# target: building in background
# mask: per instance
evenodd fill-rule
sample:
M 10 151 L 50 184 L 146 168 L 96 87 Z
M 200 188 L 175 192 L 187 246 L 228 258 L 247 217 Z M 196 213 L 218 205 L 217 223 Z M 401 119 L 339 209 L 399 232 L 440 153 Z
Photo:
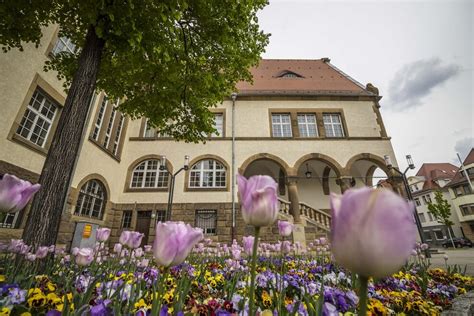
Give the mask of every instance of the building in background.
M 455 175 L 452 180 L 448 185 L 452 200 L 451 199 L 455 211 L 459 219 L 463 235 L 473 241 L 474 241 L 474 197 L 472 183 L 474 180 L 474 147 L 469 153 L 463 162 L 464 169 L 460 168 Z M 467 180 L 469 176 L 470 181 Z
M 423 229 L 424 238 L 426 242 L 432 246 L 439 246 L 450 237 L 446 226 L 439 223 L 430 212 L 428 208 L 429 203 L 435 202 L 435 191 L 441 191 L 444 197 L 451 205 L 451 220 L 454 224 L 451 228 L 451 237 L 461 237 L 462 233 L 459 219 L 451 200 L 451 196 L 448 189 L 448 185 L 452 180 L 459 168 L 449 163 L 424 163 L 415 175 L 408 178 L 409 185 Z
M 117 100 L 110 100 L 101 92 L 92 101 L 90 115 L 59 232 L 58 243 L 69 245 L 84 237 L 83 229 L 93 230 L 89 237 L 94 239 L 96 227 L 112 227 L 112 242 L 117 241 L 122 230 L 137 230 L 145 234 L 144 243 L 152 243 L 156 221 L 180 220 L 202 228 L 207 236 L 221 242 L 230 242 L 232 237 L 239 238 L 250 232 L 241 219 L 236 189 L 233 185 L 236 171 L 247 177 L 259 174 L 271 175 L 277 182 L 282 217 L 294 219 L 301 226 L 297 233 L 308 239 L 328 232 L 330 223 L 329 206 L 329 192 L 341 192 L 351 187 L 372 186 L 374 173 L 378 169 L 388 173 L 383 157 L 388 155 L 395 159 L 390 138 L 386 133 L 380 111 L 378 90 L 372 85 L 363 86 L 331 64 L 328 58 L 313 60 L 262 60 L 257 68 L 252 69 L 254 84 L 240 83 L 235 98 L 230 97 L 213 109 L 217 133 L 210 135 L 205 145 L 178 142 L 147 125 L 147 118 L 132 120 L 120 112 Z M 66 97 L 55 72 L 43 72 L 44 63 L 55 53 L 76 51 L 74 46 L 67 38 L 58 38 L 58 27 L 48 26 L 39 46 L 27 45 L 24 52 L 13 51 L 0 55 L 1 92 L 0 141 L 0 174 L 10 173 L 33 182 L 37 182 Z M 27 208 L 20 213 L 5 215 L 0 219 L 0 239 L 20 238 L 28 212 Z M 171 213 L 166 213 L 170 175 L 159 166 L 166 162 L 166 169 L 172 172 L 182 168 L 186 154 L 190 156 L 189 169 L 176 177 Z M 274 227 L 264 231 L 264 237 L 270 240 L 278 238 Z

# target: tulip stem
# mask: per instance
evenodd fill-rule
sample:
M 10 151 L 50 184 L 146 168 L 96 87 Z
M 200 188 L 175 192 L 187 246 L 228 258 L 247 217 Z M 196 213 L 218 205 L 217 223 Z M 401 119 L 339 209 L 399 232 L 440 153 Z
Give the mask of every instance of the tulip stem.
M 367 310 L 367 301 L 368 281 L 368 277 L 363 276 L 359 276 L 359 310 L 358 315 L 361 316 L 366 316 Z
M 258 240 L 260 231 L 260 227 L 255 227 L 255 232 L 253 248 L 252 256 L 251 269 L 251 282 L 249 296 L 249 315 L 251 316 L 255 315 L 254 308 L 255 301 L 254 299 L 255 285 L 256 263 L 258 244 Z

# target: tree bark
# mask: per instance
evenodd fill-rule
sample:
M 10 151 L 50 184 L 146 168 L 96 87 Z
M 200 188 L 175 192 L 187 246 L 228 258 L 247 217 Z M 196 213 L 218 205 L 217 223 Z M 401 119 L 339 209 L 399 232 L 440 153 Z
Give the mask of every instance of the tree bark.
M 82 138 L 88 115 L 91 99 L 95 89 L 105 41 L 96 35 L 94 26 L 91 25 L 88 30 L 85 43 L 79 58 L 79 64 L 68 93 L 63 110 L 39 179 L 41 188 L 34 198 L 22 237 L 26 243 L 36 248 L 43 245 L 55 245 L 61 220 L 61 216 L 66 202 L 72 177 L 78 156 Z

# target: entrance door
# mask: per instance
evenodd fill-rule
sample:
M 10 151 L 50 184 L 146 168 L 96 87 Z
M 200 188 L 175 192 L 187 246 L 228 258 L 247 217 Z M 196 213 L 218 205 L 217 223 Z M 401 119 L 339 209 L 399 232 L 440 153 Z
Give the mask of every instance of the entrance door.
M 141 246 L 149 244 L 148 243 L 149 232 L 151 221 L 151 216 L 152 212 L 150 211 L 138 211 L 137 216 L 136 231 L 137 231 L 144 234 L 144 236 L 142 240 Z

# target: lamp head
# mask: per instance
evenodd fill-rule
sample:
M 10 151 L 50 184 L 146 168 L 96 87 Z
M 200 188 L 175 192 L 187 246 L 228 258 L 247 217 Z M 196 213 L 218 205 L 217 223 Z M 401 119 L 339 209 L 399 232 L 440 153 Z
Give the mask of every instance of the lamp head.
M 167 160 L 166 156 L 162 155 L 164 156 L 161 156 L 159 169 L 163 171 L 164 170 L 166 169 L 166 158 Z
M 410 169 L 415 169 L 415 166 L 412 159 L 411 155 L 406 155 L 407 162 Z

